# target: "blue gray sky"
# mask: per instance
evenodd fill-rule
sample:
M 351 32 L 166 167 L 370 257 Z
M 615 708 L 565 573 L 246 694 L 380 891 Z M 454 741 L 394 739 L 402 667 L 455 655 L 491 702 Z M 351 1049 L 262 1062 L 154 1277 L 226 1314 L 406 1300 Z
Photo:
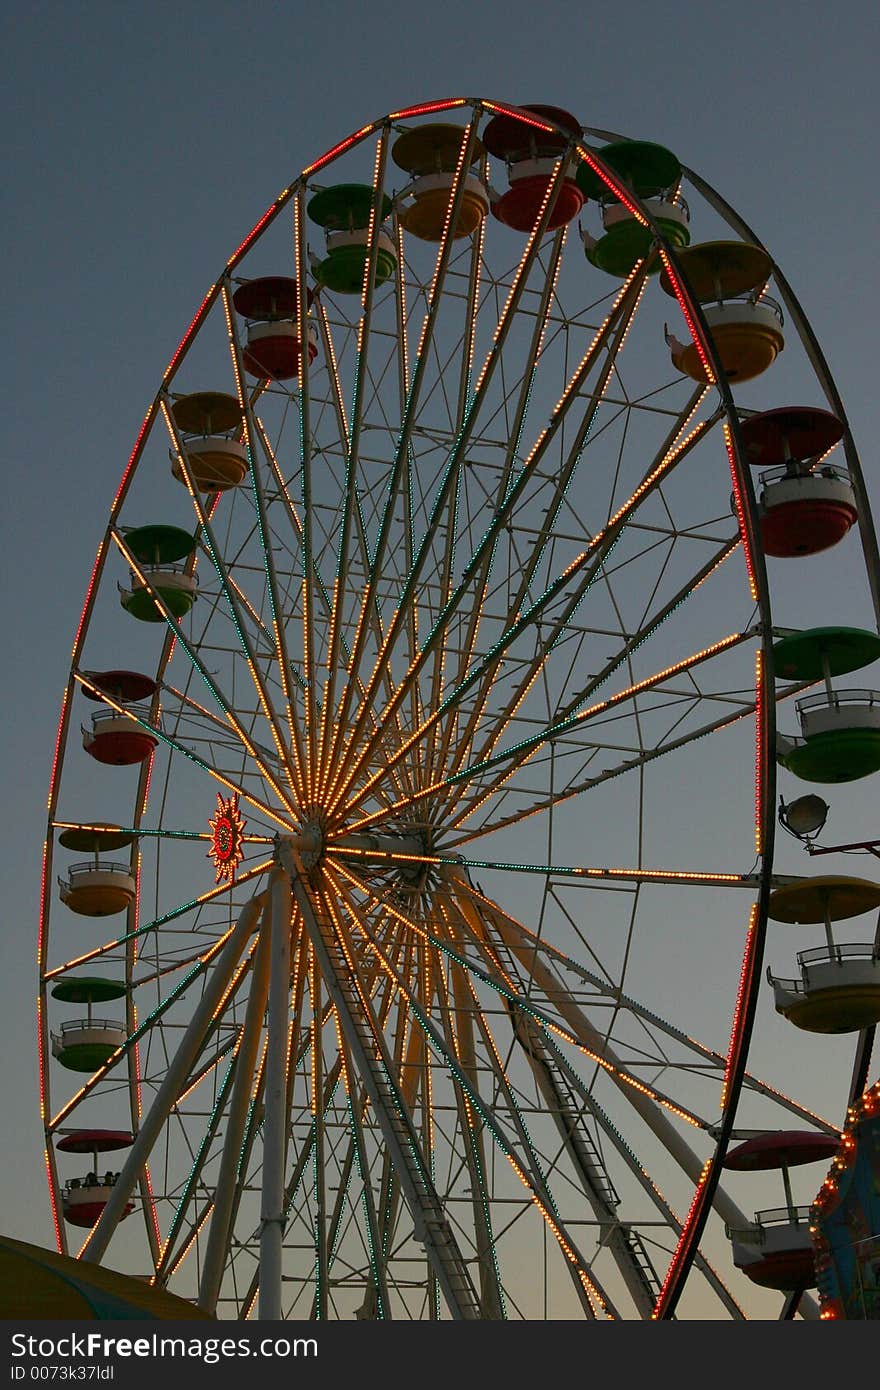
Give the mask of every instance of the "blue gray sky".
M 838 383 L 869 480 L 875 478 L 880 417 L 874 336 L 878 320 L 876 134 L 880 15 L 866 0 L 832 7 L 809 0 L 715 6 L 679 0 L 665 6 L 634 0 L 600 8 L 566 0 L 500 5 L 481 0 L 316 6 L 200 0 L 91 2 L 6 7 L 4 25 L 8 275 L 4 378 L 7 388 L 6 502 L 2 576 L 7 631 L 3 738 L 6 838 L 1 1013 L 5 1062 L 0 1083 L 4 1168 L 17 1179 L 0 1187 L 0 1230 L 47 1245 L 52 1239 L 41 1156 L 34 1018 L 36 930 L 46 787 L 73 635 L 107 512 L 148 402 L 192 314 L 232 250 L 280 190 L 323 151 L 371 119 L 413 102 L 454 95 L 554 104 L 574 111 L 584 124 L 666 144 L 728 199 L 772 251 L 802 302 Z

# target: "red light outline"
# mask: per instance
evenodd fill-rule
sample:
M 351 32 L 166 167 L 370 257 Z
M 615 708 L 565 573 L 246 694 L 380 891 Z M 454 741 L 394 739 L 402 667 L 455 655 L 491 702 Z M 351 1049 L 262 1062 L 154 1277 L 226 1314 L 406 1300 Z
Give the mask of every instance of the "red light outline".
M 209 824 L 212 834 L 211 846 L 207 855 L 214 863 L 216 873 L 215 884 L 234 884 L 237 865 L 243 860 L 244 829 L 246 822 L 240 814 L 238 793 L 233 793 L 228 798 L 217 792 L 217 809 Z M 228 843 L 221 842 L 221 835 L 225 837 L 228 831 Z
M 692 1199 L 688 1214 L 682 1226 L 681 1232 L 661 1290 L 652 1313 L 652 1320 L 659 1320 L 664 1314 L 667 1293 L 679 1269 L 690 1240 L 690 1234 L 702 1210 L 707 1186 L 707 1181 L 712 1168 L 712 1159 L 706 1161 Z

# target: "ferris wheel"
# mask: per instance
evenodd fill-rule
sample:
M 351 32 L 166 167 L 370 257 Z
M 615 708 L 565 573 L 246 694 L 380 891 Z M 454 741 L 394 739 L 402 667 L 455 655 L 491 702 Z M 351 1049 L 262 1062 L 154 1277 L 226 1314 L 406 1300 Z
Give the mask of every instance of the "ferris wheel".
M 880 696 L 831 683 L 876 659 L 877 554 L 869 503 L 841 400 L 804 314 L 771 254 L 721 196 L 662 146 L 587 128 L 561 108 L 452 98 L 391 113 L 336 144 L 285 188 L 222 268 L 160 380 L 111 505 L 75 639 L 51 778 L 39 939 L 41 1100 L 58 1248 L 147 1277 L 224 1318 L 515 1319 L 815 1315 L 809 1231 L 788 1170 L 834 1153 L 851 1089 L 866 1078 L 880 998 L 878 948 L 835 941 L 833 922 L 874 910 L 880 891 L 868 879 L 781 872 L 773 859 L 778 787 L 788 799 L 825 782 L 854 783 L 880 767 Z M 778 922 L 825 923 L 792 977 L 765 979 L 765 941 Z M 837 566 L 854 598 L 839 624 L 814 625 L 809 566 Z M 754 1215 L 754 1172 L 781 1168 L 786 1205 Z M 801 576 L 771 614 L 777 573 Z M 783 1060 L 795 1027 L 802 1029 L 798 1066 Z

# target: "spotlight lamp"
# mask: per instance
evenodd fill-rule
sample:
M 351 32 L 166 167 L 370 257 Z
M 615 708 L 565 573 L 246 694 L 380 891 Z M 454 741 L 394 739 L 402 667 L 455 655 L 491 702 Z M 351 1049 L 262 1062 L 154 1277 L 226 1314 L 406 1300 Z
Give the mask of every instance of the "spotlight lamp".
M 799 798 L 787 804 L 780 798 L 778 817 L 780 823 L 791 835 L 809 845 L 822 830 L 827 818 L 829 807 L 822 798 L 813 793 Z

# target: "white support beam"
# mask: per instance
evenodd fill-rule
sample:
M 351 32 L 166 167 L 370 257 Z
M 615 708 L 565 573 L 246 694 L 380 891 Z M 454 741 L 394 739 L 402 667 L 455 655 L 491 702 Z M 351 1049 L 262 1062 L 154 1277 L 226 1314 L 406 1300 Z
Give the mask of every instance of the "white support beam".
M 291 886 L 288 874 L 280 870 L 273 875 L 271 886 L 271 922 L 266 1073 L 263 1132 L 263 1178 L 261 1212 L 259 1320 L 281 1320 L 282 1251 L 285 1210 L 284 1169 L 288 1118 L 287 1105 L 287 1052 L 289 1013 L 291 946 Z
M 83 1249 L 81 1257 L 84 1261 L 99 1263 L 121 1218 L 142 1169 L 183 1088 L 203 1044 L 213 1018 L 249 938 L 254 930 L 263 900 L 261 895 L 245 904 L 217 962 L 211 970 L 202 996 L 193 1013 L 177 1051 L 170 1063 L 150 1109 L 144 1118 L 126 1161 L 101 1215 Z

